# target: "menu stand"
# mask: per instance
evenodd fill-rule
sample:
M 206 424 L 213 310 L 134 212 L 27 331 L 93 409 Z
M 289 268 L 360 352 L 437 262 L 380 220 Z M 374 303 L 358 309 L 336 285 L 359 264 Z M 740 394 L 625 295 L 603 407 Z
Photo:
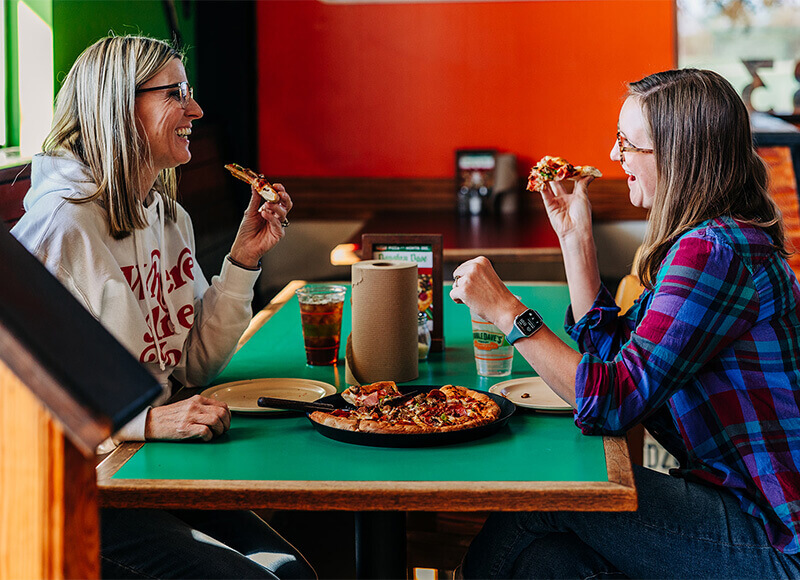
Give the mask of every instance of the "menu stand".
M 0 578 L 100 578 L 98 494 L 94 467 L 96 447 L 161 393 L 160 385 L 72 296 L 55 278 L 4 229 L 0 227 L 0 396 L 0 480 L 4 505 L 0 517 Z

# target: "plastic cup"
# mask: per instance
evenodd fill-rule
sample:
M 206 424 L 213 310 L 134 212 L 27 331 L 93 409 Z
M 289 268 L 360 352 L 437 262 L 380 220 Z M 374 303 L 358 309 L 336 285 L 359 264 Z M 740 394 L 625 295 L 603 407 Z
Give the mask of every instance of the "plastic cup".
M 321 284 L 313 284 L 301 287 L 296 292 L 300 307 L 302 327 L 307 361 L 308 365 L 332 365 L 337 363 L 340 341 L 343 306 L 346 291 L 345 286 Z
M 514 352 L 514 348 L 507 340 L 504 334 L 494 325 L 471 313 L 475 362 L 478 375 L 489 377 L 507 376 L 511 374 Z

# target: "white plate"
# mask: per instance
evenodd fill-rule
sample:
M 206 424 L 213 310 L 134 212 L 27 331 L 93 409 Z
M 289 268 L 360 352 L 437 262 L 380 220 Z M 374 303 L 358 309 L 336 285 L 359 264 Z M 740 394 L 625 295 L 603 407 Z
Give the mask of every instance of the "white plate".
M 263 413 L 286 412 L 283 410 L 259 407 L 257 403 L 258 398 L 262 396 L 289 399 L 306 402 L 311 402 L 332 394 L 336 393 L 336 388 L 332 385 L 316 380 L 293 378 L 262 378 L 256 379 L 237 381 L 211 387 L 203 391 L 201 395 L 226 403 L 231 411 L 246 413 Z
M 504 381 L 496 384 L 489 388 L 489 391 L 504 397 L 521 407 L 525 407 L 544 412 L 559 413 L 572 412 L 572 407 L 555 394 L 540 377 L 529 377 Z

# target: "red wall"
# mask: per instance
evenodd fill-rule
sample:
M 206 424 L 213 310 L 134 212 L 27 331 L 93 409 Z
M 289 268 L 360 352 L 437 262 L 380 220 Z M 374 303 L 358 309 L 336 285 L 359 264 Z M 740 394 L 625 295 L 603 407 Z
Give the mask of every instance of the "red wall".
M 376 4 L 328 4 L 312 0 L 270 0 L 257 2 L 260 152 L 260 170 L 271 175 L 379 177 L 452 177 L 455 148 L 488 147 L 516 153 L 523 174 L 533 161 L 546 154 L 561 155 L 578 164 L 594 164 L 610 176 L 623 176 L 619 166 L 608 159 L 626 81 L 675 66 L 674 0 L 572 0 L 520 2 L 467 2 Z

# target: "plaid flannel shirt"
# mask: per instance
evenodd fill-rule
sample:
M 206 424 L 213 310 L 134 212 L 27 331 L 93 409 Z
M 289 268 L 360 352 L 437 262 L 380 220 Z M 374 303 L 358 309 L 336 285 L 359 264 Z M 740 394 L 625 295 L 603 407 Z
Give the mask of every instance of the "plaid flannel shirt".
M 584 353 L 576 374 L 577 409 L 574 420 L 584 434 L 621 434 L 641 422 L 682 464 L 672 474 L 728 489 L 739 498 L 742 510 L 763 520 L 772 546 L 787 554 L 800 553 L 800 285 L 784 259 L 774 250 L 765 231 L 726 217 L 708 221 L 678 238 L 661 265 L 652 291 L 646 290 L 628 312 L 621 316 L 609 292 L 603 287 L 589 312 L 575 324 L 569 309 L 566 328 Z

